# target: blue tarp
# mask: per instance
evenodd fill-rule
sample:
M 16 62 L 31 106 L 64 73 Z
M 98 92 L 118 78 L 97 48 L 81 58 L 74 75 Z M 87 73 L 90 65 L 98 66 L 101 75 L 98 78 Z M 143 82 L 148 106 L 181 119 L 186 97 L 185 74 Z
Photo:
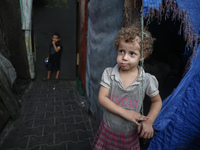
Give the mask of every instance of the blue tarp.
M 200 149 L 200 65 L 199 67 L 200 61 L 200 46 L 198 42 L 198 37 L 196 40 L 197 45 L 193 47 L 193 55 L 191 56 L 191 60 L 190 67 L 186 74 L 173 93 L 164 100 L 162 109 L 154 124 L 154 129 L 157 130 L 148 148 L 150 150 L 178 150 L 187 149 L 195 150 Z M 193 28 L 193 31 L 185 31 L 186 37 L 187 34 L 199 36 L 200 30 L 200 1 L 198 0 L 188 1 L 190 0 L 176 0 L 177 5 L 179 10 L 188 11 L 189 16 L 181 16 L 186 20 L 184 20 L 190 27 L 190 21 Z M 154 0 L 155 5 L 149 4 L 153 0 L 144 0 L 144 4 L 145 8 L 143 14 L 147 16 L 149 11 L 151 7 L 159 9 L 158 7 L 161 0 Z M 191 40 L 192 37 L 187 37 L 187 40 Z

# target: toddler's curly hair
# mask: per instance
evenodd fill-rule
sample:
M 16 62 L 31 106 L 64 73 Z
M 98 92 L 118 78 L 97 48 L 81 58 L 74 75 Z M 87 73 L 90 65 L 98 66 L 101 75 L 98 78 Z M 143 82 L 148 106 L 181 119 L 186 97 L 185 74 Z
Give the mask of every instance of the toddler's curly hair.
M 123 27 L 120 31 L 115 39 L 114 44 L 116 50 L 118 50 L 119 46 L 120 40 L 122 40 L 128 43 L 134 42 L 138 42 L 138 43 L 140 46 L 141 53 L 142 49 L 141 47 L 142 45 L 142 30 L 141 25 L 137 24 L 135 24 L 128 27 Z M 152 52 L 153 50 L 153 44 L 155 40 L 156 39 L 152 38 L 151 34 L 147 29 L 145 26 L 143 29 L 143 33 L 145 33 L 143 37 L 143 52 L 146 59 Z M 139 36 L 139 40 L 135 40 L 138 39 Z

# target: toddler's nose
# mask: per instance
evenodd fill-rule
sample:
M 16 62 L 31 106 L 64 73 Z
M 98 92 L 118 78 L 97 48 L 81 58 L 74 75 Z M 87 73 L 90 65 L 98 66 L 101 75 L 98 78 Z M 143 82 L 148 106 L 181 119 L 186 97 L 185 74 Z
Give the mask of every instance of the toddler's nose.
M 128 54 L 125 53 L 123 57 L 124 60 L 128 60 Z

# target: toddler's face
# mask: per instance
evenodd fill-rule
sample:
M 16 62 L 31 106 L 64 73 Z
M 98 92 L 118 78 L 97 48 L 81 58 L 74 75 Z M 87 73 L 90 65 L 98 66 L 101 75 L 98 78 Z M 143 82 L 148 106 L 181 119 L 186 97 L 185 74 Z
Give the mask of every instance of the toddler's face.
M 117 63 L 121 68 L 123 70 L 130 70 L 130 71 L 137 68 L 138 64 L 141 59 L 140 46 L 137 42 L 133 41 L 134 42 L 128 42 L 128 43 L 123 40 L 122 39 L 119 43 L 118 54 L 117 59 Z
M 52 37 L 52 41 L 56 42 L 55 43 L 59 41 L 60 41 L 60 39 L 57 35 L 53 35 Z

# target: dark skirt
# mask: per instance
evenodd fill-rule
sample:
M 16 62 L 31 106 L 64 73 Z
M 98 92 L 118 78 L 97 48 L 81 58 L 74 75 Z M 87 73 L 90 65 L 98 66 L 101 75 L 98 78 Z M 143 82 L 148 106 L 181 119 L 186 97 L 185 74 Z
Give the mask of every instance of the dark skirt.
M 140 150 L 139 138 L 138 135 L 137 130 L 136 130 L 129 132 L 119 132 L 115 131 L 110 128 L 102 121 L 95 138 L 93 144 L 93 149 L 96 150 Z

